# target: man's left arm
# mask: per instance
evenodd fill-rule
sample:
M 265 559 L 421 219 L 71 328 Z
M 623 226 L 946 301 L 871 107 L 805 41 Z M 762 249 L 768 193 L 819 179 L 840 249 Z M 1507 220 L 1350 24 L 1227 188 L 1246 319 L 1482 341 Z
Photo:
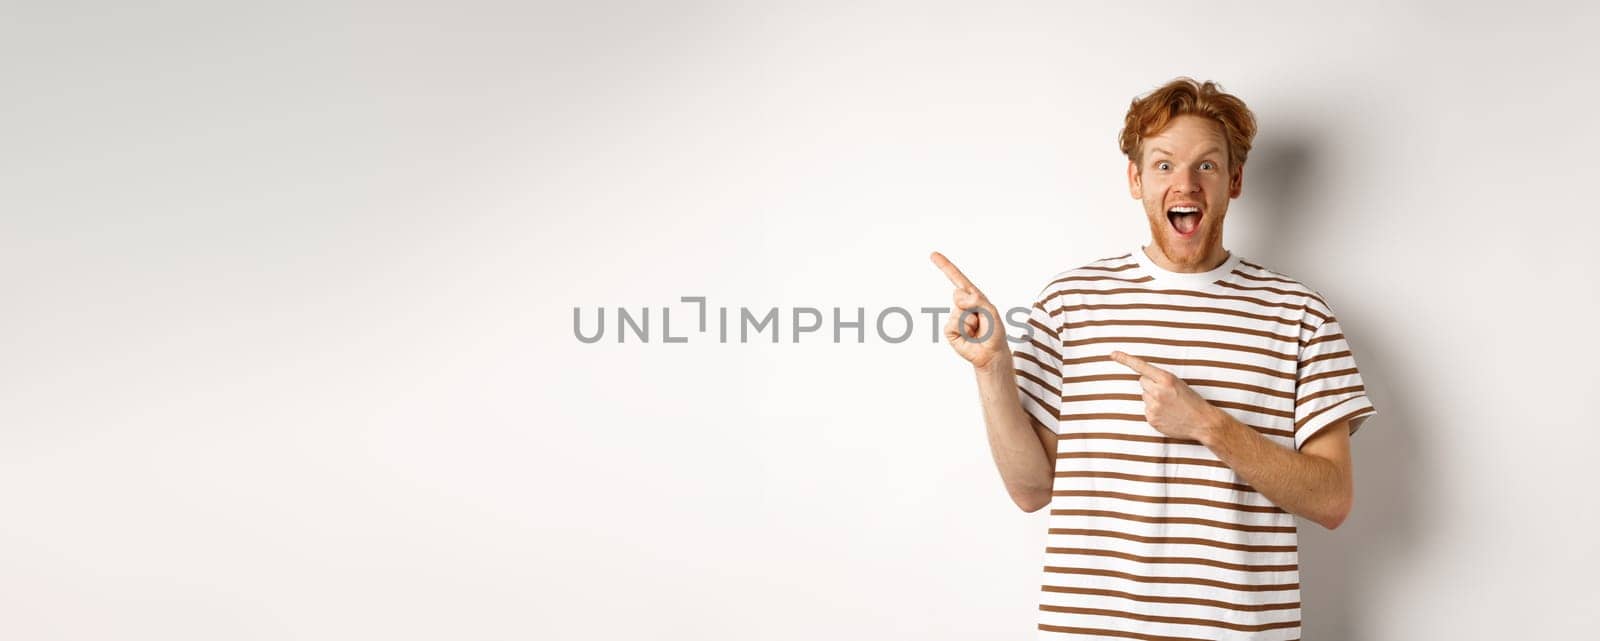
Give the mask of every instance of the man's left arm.
M 1137 357 L 1115 350 L 1109 358 L 1139 373 L 1147 422 L 1156 430 L 1170 437 L 1199 442 L 1278 507 L 1333 530 L 1348 516 L 1353 502 L 1353 475 L 1349 445 L 1349 418 L 1329 423 L 1303 443 L 1298 451 L 1274 442 L 1202 398 L 1182 379 Z
M 1326 426 L 1303 444 L 1298 452 L 1271 440 L 1223 411 L 1207 403 L 1214 415 L 1196 435 L 1197 439 L 1254 488 L 1280 508 L 1317 523 L 1330 530 L 1337 528 L 1350 513 L 1353 503 L 1353 474 L 1348 420 L 1341 420 Z

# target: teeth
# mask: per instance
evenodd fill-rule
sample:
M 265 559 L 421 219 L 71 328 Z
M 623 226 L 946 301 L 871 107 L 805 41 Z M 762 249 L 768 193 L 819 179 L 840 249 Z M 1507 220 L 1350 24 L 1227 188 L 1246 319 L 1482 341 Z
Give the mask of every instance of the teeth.
M 1182 213 L 1196 213 L 1200 211 L 1197 207 L 1187 206 L 1179 206 L 1169 209 L 1169 212 Z

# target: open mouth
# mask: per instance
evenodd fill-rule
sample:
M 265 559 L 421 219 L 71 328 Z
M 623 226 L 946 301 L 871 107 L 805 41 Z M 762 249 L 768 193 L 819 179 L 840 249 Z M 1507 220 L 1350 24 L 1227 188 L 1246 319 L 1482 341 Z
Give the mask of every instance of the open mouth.
M 1204 213 L 1198 206 L 1186 205 L 1172 206 L 1166 211 L 1169 222 L 1180 237 L 1187 238 L 1193 236 L 1198 229 Z

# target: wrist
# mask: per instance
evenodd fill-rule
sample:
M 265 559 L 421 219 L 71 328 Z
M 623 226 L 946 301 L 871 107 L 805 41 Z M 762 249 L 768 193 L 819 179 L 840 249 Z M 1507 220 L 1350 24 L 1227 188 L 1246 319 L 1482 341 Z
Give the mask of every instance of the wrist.
M 1200 429 L 1196 439 L 1204 446 L 1211 447 L 1231 425 L 1234 420 L 1230 415 L 1214 406 L 1210 406 L 1207 415 L 1207 419 L 1202 421 Z
M 1014 376 L 1014 366 L 1009 352 L 1002 351 L 996 354 L 983 365 L 974 365 L 974 371 L 981 377 L 1004 376 Z

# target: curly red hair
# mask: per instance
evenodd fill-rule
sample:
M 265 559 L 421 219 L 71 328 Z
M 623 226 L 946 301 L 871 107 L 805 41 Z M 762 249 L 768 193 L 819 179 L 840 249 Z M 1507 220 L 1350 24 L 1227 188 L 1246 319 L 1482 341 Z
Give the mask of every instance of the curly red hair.
M 1182 115 L 1196 115 L 1212 119 L 1221 125 L 1228 145 L 1230 171 L 1244 165 L 1256 133 L 1256 122 L 1253 114 L 1241 99 L 1231 94 L 1225 93 L 1220 85 L 1211 81 L 1201 83 L 1187 77 L 1179 77 L 1144 95 L 1133 100 L 1125 117 L 1124 127 L 1119 136 L 1120 150 L 1137 165 L 1141 163 L 1143 139 L 1158 134 L 1166 128 L 1172 120 Z

